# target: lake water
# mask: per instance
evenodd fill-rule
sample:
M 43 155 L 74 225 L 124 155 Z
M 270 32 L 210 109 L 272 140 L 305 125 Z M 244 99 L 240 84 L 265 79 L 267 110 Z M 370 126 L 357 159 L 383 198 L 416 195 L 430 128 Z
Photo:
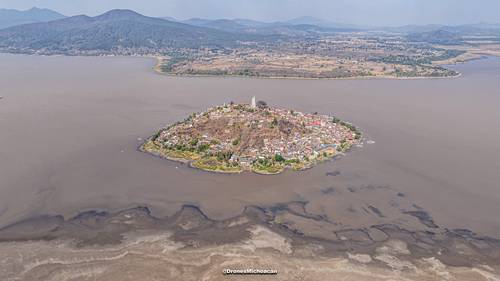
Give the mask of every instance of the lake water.
M 360 227 L 385 222 L 414 223 L 411 217 L 401 213 L 412 208 L 425 209 L 441 227 L 468 228 L 483 234 L 500 237 L 500 58 L 475 61 L 453 67 L 464 74 L 460 78 L 400 80 L 376 79 L 350 80 L 282 80 L 270 79 L 169 77 L 152 72 L 154 60 L 141 58 L 53 57 L 11 55 L 2 54 L 0 58 L 0 134 L 0 227 L 24 218 L 48 214 L 73 215 L 83 210 L 94 209 L 116 210 L 141 205 L 150 206 L 157 217 L 171 214 L 184 204 L 195 204 L 212 218 L 226 218 L 239 214 L 246 205 L 268 206 L 291 201 L 305 201 L 308 212 L 324 215 L 342 227 Z M 290 108 L 300 111 L 333 114 L 358 126 L 365 134 L 365 143 L 341 157 L 303 172 L 288 171 L 278 176 L 264 176 L 248 173 L 237 175 L 214 174 L 189 168 L 184 165 L 157 158 L 136 150 L 142 141 L 163 126 L 183 119 L 191 113 L 226 102 L 249 102 L 253 95 L 273 106 Z M 381 214 L 370 212 L 368 206 L 376 208 Z

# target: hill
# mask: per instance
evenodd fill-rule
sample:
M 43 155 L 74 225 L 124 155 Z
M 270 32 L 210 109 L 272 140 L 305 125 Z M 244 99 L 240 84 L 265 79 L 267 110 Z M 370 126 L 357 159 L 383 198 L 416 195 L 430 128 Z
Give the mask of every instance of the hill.
M 360 27 L 352 24 L 347 24 L 332 22 L 322 19 L 309 16 L 304 16 L 285 21 L 284 23 L 290 25 L 312 25 L 324 28 L 343 30 L 357 30 L 361 29 Z
M 198 18 L 193 18 L 181 22 L 191 25 L 216 29 L 229 32 L 267 36 L 273 35 L 280 36 L 313 36 L 323 34 L 332 34 L 345 31 L 351 31 L 356 30 L 351 27 L 332 24 L 328 24 L 319 20 L 311 21 L 297 19 L 284 22 L 274 22 L 268 23 L 245 19 L 218 19 L 214 20 Z
M 197 18 L 192 18 L 181 22 L 183 22 L 183 23 L 195 26 L 211 28 L 230 32 L 246 32 L 248 27 L 244 25 L 240 24 L 233 20 L 225 19 L 221 19 L 213 20 Z
M 443 28 L 438 30 L 425 32 L 415 33 L 409 34 L 407 37 L 409 41 L 418 42 L 424 42 L 433 44 L 450 45 L 457 45 L 463 43 L 462 37 L 459 33 L 445 30 Z
M 211 108 L 204 112 L 193 114 L 183 121 L 172 125 L 159 131 L 141 146 L 141 150 L 172 160 L 190 162 L 191 166 L 205 170 L 220 172 L 240 172 L 245 170 L 268 174 L 274 174 L 282 172 L 286 168 L 292 168 L 298 170 L 310 167 L 335 155 L 337 151 L 344 151 L 357 142 L 362 135 L 355 127 L 336 118 L 322 115 L 304 113 L 283 109 L 267 107 L 267 103 L 260 101 L 258 105 L 232 104 Z
M 466 24 L 453 26 L 436 24 L 420 25 L 408 25 L 397 27 L 385 28 L 385 30 L 393 32 L 401 33 L 410 35 L 421 34 L 426 34 L 432 35 L 432 33 L 436 33 L 433 35 L 438 35 L 442 36 L 446 33 L 454 33 L 455 35 L 466 36 L 500 36 L 500 24 L 495 24 L 479 23 L 477 24 Z
M 241 41 L 258 39 L 250 36 L 244 36 L 215 29 L 190 25 L 142 15 L 130 10 L 112 10 L 101 15 L 94 17 L 90 17 L 82 15 L 70 17 L 49 22 L 28 24 L 0 30 L 0 50 L 12 52 L 52 54 L 104 54 L 108 53 L 119 54 L 138 54 L 167 53 L 173 49 L 185 48 L 190 49 L 206 47 L 213 48 L 219 48 L 238 45 Z
M 41 22 L 45 22 L 65 18 L 65 16 L 57 12 L 47 9 L 40 9 L 35 7 L 28 10 L 23 11 L 11 9 L 0 9 L 0 29 L 18 25 L 32 23 Z

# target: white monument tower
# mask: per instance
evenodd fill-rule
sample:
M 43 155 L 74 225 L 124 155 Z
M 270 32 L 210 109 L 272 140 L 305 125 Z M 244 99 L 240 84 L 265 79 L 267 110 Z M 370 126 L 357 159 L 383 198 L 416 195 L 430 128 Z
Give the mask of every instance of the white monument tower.
M 256 108 L 256 98 L 254 95 L 251 100 L 251 108 Z

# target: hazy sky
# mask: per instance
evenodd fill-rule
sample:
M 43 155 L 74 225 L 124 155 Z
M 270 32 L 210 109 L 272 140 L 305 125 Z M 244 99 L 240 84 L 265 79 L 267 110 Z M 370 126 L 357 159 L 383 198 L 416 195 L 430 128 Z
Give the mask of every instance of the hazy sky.
M 118 8 L 132 9 L 150 16 L 170 16 L 182 19 L 193 17 L 216 18 L 248 18 L 266 21 L 282 20 L 302 16 L 313 16 L 337 22 L 371 25 L 392 25 L 438 23 L 453 24 L 487 22 L 500 22 L 500 0 L 0 0 L 0 8 L 27 9 L 34 6 L 53 9 L 67 15 L 85 14 L 90 15 L 96 15 L 108 10 Z

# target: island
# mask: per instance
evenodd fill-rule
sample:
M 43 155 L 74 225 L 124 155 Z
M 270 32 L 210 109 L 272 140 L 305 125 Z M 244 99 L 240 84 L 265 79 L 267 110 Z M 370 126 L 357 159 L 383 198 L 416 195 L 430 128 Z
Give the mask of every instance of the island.
M 362 134 L 356 127 L 333 116 L 321 115 L 317 113 L 304 113 L 292 110 L 270 107 L 263 101 L 256 102 L 255 96 L 250 104 L 236 104 L 232 102 L 221 106 L 212 107 L 201 113 L 194 113 L 182 121 L 161 129 L 140 146 L 140 150 L 171 160 L 187 163 L 192 167 L 207 171 L 227 173 L 239 173 L 245 171 L 251 171 L 261 174 L 279 174 L 287 168 L 295 170 L 301 170 L 309 168 L 320 162 L 330 159 L 339 153 L 345 151 L 355 144 L 359 143 Z

